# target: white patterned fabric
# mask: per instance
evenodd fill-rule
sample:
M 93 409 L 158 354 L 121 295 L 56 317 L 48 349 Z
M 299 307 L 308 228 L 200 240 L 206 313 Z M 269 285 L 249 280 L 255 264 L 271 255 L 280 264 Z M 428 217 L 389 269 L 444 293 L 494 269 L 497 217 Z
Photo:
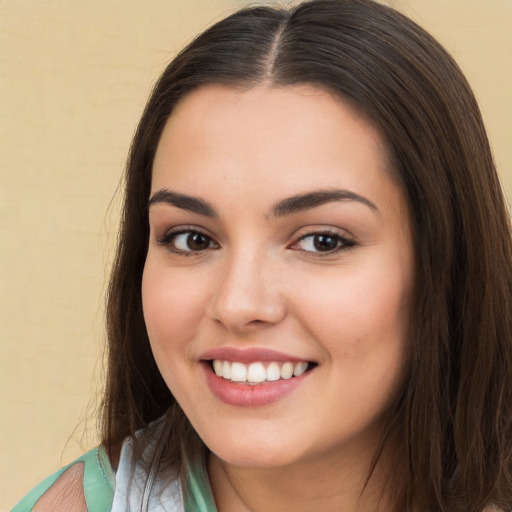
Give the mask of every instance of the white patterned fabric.
M 135 453 L 132 439 L 128 439 L 123 444 L 118 468 L 116 474 L 116 484 L 112 508 L 112 512 L 139 512 L 141 508 L 148 475 L 140 460 Z M 166 478 L 164 482 L 157 476 L 151 489 L 148 503 L 147 512 L 185 512 L 180 481 L 176 479 L 170 482 Z

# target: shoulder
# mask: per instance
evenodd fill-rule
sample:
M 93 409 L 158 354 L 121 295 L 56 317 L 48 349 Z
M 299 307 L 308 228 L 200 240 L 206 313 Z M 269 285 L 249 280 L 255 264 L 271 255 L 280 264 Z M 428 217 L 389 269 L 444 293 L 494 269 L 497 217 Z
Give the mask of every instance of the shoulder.
M 75 463 L 62 473 L 55 482 L 38 500 L 33 508 L 33 512 L 50 512 L 54 511 L 87 512 L 87 503 L 86 505 L 83 483 L 83 463 Z
M 109 460 L 103 448 L 97 448 L 85 454 L 72 463 L 58 471 L 46 479 L 37 486 L 15 506 L 12 512 L 87 512 L 88 510 L 96 512 L 110 512 L 114 490 L 114 476 Z

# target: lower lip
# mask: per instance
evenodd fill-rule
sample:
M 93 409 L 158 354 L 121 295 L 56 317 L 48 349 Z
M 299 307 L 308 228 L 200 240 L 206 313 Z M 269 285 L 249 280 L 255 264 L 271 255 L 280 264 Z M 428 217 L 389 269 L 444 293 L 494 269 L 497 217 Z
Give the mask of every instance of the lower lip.
M 265 382 L 258 384 L 238 383 L 219 377 L 214 373 L 209 364 L 204 364 L 203 366 L 206 376 L 207 383 L 213 393 L 222 401 L 230 405 L 241 407 L 252 407 L 268 405 L 278 401 L 294 391 L 298 387 L 303 383 L 314 370 L 310 370 L 299 376 L 288 379 L 282 379 L 277 381 Z

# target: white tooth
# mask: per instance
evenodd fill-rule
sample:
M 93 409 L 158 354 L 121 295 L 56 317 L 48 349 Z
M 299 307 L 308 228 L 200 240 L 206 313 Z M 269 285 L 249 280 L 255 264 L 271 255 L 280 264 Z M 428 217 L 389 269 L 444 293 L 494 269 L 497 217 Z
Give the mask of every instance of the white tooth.
M 261 362 L 256 362 L 250 364 L 247 371 L 247 381 L 253 383 L 259 383 L 264 381 L 266 377 L 266 373 L 265 368 Z
M 231 365 L 231 380 L 237 382 L 246 382 L 247 378 L 247 370 L 246 366 L 242 363 L 238 362 L 233 362 Z
M 223 361 L 222 373 L 222 377 L 225 379 L 230 379 L 231 377 L 231 364 L 227 361 Z
M 213 367 L 214 371 L 217 376 L 222 377 L 223 375 L 223 362 L 219 360 L 214 360 L 213 363 Z
M 298 376 L 302 374 L 306 371 L 308 364 L 307 362 L 301 362 L 296 364 L 295 365 L 294 370 L 293 374 L 295 375 L 293 376 Z
M 277 362 L 272 362 L 267 366 L 266 373 L 266 380 L 269 381 L 275 381 L 279 380 L 281 376 L 279 366 Z
M 294 368 L 293 364 L 291 362 L 287 362 L 285 363 L 284 363 L 280 371 L 281 378 L 285 379 L 289 379 L 291 378 L 293 374 Z

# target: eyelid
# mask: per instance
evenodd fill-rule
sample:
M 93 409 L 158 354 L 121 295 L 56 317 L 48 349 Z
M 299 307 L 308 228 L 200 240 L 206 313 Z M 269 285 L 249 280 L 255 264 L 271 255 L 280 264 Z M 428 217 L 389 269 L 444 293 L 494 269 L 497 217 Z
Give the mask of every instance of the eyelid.
M 347 236 L 338 229 L 330 227 L 309 227 L 307 231 L 296 235 L 293 242 L 289 246 L 290 249 L 294 249 L 301 253 L 310 257 L 319 258 L 334 257 L 353 248 L 358 245 L 357 241 L 351 235 Z M 298 248 L 298 244 L 309 237 L 319 236 L 320 235 L 326 235 L 334 238 L 341 242 L 335 249 L 327 251 L 310 251 Z
M 155 240 L 156 244 L 165 248 L 171 253 L 186 256 L 191 254 L 198 255 L 198 256 L 210 250 L 216 249 L 220 247 L 219 243 L 215 239 L 208 231 L 200 227 L 193 225 L 178 225 L 180 226 L 175 226 L 164 231 L 163 235 L 155 235 Z M 175 248 L 171 248 L 170 246 L 173 239 L 182 234 L 188 234 L 197 233 L 206 237 L 215 244 L 216 248 L 210 248 L 199 251 L 186 251 Z

